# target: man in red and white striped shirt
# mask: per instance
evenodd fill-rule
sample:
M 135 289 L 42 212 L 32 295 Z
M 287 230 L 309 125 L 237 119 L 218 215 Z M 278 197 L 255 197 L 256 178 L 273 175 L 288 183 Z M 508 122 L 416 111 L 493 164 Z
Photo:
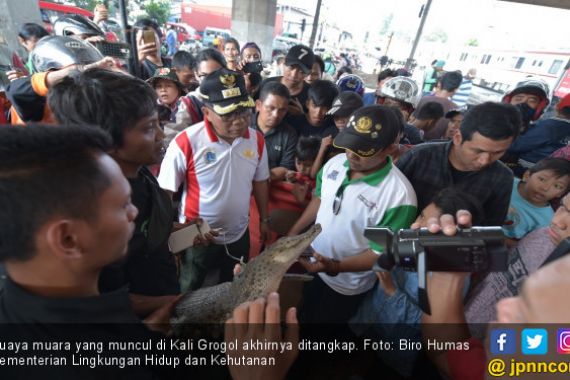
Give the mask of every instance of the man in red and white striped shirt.
M 174 193 L 183 185 L 183 192 L 179 210 L 179 220 L 184 221 L 200 217 L 207 221 L 212 229 L 222 229 L 209 247 L 193 248 L 187 251 L 182 264 L 180 281 L 182 290 L 200 288 L 209 269 L 220 269 L 220 282 L 232 280 L 235 261 L 227 255 L 226 248 L 232 256 L 248 258 L 249 248 L 249 199 L 253 193 L 260 215 L 262 239 L 266 236 L 269 229 L 267 211 L 269 170 L 264 139 L 261 133 L 249 127 L 254 103 L 245 90 L 245 84 L 242 74 L 223 68 L 210 74 L 203 80 L 199 91 L 205 105 L 202 109 L 205 121 L 191 126 L 176 136 L 167 149 L 158 180 L 162 188 Z

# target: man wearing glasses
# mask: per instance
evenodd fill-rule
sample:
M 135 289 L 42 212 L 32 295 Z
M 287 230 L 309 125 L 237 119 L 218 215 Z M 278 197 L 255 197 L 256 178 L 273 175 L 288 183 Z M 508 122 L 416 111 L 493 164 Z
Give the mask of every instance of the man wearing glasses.
M 346 150 L 346 154 L 340 154 L 328 161 L 318 174 L 315 195 L 300 219 L 292 228 L 288 235 L 296 235 L 314 221 L 321 224 L 323 231 L 311 245 L 315 252 L 312 261 L 304 258 L 301 262 L 308 271 L 319 274 L 303 289 L 303 303 L 300 309 L 300 321 L 305 322 L 346 323 L 355 312 L 366 292 L 374 286 L 377 278 L 371 270 L 382 248 L 364 237 L 364 229 L 368 226 L 386 226 L 395 230 L 408 227 L 416 217 L 416 195 L 409 181 L 393 164 L 390 156 L 397 150 L 398 137 L 403 129 L 402 121 L 390 107 L 375 105 L 358 109 L 352 114 L 346 127 L 334 140 L 333 145 Z
M 269 169 L 265 144 L 262 134 L 249 127 L 255 102 L 247 95 L 243 75 L 222 67 L 206 76 L 201 83 L 199 92 L 204 104 L 202 108 L 204 121 L 189 127 L 175 137 L 167 149 L 158 180 L 162 188 L 173 193 L 183 184 L 183 191 L 179 209 L 179 220 L 183 221 L 201 217 L 214 229 L 218 229 L 219 235 L 213 238 L 214 245 L 189 249 L 183 257 L 180 280 L 182 290 L 200 288 L 209 270 L 220 269 L 220 282 L 231 281 L 233 277 L 233 268 L 236 262 L 231 256 L 247 259 L 249 250 L 249 235 L 248 231 L 250 196 L 253 192 L 260 216 L 260 230 L 262 238 L 269 232 L 267 210 Z

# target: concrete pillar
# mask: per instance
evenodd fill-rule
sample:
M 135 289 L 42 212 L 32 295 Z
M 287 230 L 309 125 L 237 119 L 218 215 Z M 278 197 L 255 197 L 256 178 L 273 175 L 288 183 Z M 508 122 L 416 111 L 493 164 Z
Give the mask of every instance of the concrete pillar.
M 232 6 L 232 36 L 238 40 L 241 45 L 251 41 L 255 42 L 261 47 L 263 61 L 267 62 L 271 62 L 271 56 L 276 14 L 276 0 L 234 0 Z
M 24 23 L 31 22 L 43 25 L 38 0 L 0 0 L 0 37 L 12 50 L 17 51 L 22 58 L 27 54 L 23 48 L 19 45 L 17 37 L 20 26 Z

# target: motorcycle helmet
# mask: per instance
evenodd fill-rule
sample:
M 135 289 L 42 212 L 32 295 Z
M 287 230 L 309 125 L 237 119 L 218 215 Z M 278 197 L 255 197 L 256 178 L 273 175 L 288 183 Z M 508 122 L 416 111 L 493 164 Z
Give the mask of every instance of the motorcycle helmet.
M 541 115 L 550 102 L 549 98 L 550 90 L 548 84 L 539 78 L 528 78 L 518 83 L 517 83 L 515 87 L 504 95 L 501 102 L 510 103 L 514 96 L 520 93 L 528 93 L 533 94 L 539 97 L 540 101 L 532 116 L 532 120 L 537 120 Z
M 73 15 L 69 14 L 58 18 L 53 25 L 54 34 L 60 36 L 82 35 L 87 36 L 104 36 L 104 32 L 92 21 L 87 18 L 80 15 Z
M 400 101 L 408 103 L 415 109 L 420 99 L 421 95 L 419 87 L 415 81 L 409 77 L 397 76 L 386 81 L 382 87 L 380 92 L 380 96 L 393 98 Z
M 37 44 L 31 54 L 31 58 L 32 64 L 36 72 L 43 72 L 53 69 L 57 69 L 74 64 L 88 64 L 96 62 L 104 58 L 102 54 L 95 48 L 89 44 L 80 40 L 71 37 L 59 36 L 49 36 L 41 39 Z
M 359 76 L 352 74 L 345 74 L 338 79 L 336 83 L 340 90 L 340 92 L 351 91 L 356 93 L 362 96 L 365 90 L 365 86 L 363 80 Z

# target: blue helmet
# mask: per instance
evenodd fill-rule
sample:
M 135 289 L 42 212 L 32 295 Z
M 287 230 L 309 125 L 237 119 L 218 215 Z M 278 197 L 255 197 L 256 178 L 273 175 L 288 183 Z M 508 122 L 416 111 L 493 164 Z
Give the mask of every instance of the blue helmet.
M 336 83 L 340 90 L 340 92 L 349 91 L 355 92 L 362 96 L 365 90 L 365 86 L 363 80 L 359 76 L 352 74 L 348 74 L 340 77 Z

